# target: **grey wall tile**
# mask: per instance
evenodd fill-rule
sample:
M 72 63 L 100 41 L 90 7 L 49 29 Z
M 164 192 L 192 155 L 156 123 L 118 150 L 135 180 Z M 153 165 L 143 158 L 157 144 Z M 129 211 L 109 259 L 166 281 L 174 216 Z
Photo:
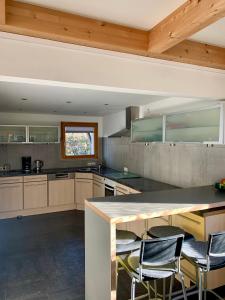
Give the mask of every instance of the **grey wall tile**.
M 11 165 L 11 169 L 21 169 L 21 156 L 31 156 L 33 161 L 39 159 L 44 161 L 44 168 L 68 167 L 81 166 L 85 166 L 90 161 L 97 161 L 88 159 L 77 160 L 65 160 L 61 159 L 60 144 L 17 144 L 13 145 L 12 144 L 8 145 L 0 145 L 0 166 L 5 165 L 3 164 L 8 163 Z M 99 161 L 103 160 L 102 159 L 102 138 L 99 139 Z
M 158 143 L 145 146 L 144 143 L 130 143 L 130 139 L 118 138 L 112 139 L 104 138 L 103 156 L 106 163 L 109 166 L 116 169 L 121 169 L 126 165 L 129 169 L 129 170 L 145 177 L 157 180 L 179 186 L 184 187 L 207 185 L 212 184 L 225 176 L 225 146 L 216 146 L 207 148 L 207 146 L 203 144 L 177 144 L 173 147 L 168 144 L 164 144 Z

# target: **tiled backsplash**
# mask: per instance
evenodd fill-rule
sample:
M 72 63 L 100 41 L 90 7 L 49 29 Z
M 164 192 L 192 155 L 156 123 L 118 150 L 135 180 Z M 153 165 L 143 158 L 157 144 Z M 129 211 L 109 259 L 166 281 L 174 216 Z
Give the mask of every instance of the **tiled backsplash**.
M 213 184 L 216 181 L 224 177 L 225 177 L 225 145 L 214 145 L 214 147 L 208 147 L 204 144 L 176 144 L 174 147 L 167 144 L 158 143 L 147 146 L 143 143 L 131 143 L 129 138 L 104 138 L 103 143 L 103 158 L 108 166 L 120 170 L 125 166 L 129 168 L 129 171 L 134 172 L 148 178 L 150 178 L 171 184 L 183 187 L 197 186 Z
M 64 168 L 78 166 L 85 166 L 90 160 L 85 159 L 73 160 L 65 160 L 61 159 L 60 150 L 60 144 L 13 144 L 3 145 L 3 143 L 0 147 L 0 167 L 6 163 L 10 163 L 11 169 L 21 169 L 21 156 L 31 156 L 33 161 L 39 159 L 44 161 L 44 168 Z M 102 141 L 103 140 L 99 139 L 99 157 L 101 162 L 101 157 Z

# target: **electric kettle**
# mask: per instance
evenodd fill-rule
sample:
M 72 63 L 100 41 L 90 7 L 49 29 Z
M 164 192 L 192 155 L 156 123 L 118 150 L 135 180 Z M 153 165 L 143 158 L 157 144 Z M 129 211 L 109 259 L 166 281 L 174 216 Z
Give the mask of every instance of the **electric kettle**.
M 43 161 L 41 160 L 35 160 L 34 163 L 34 171 L 36 172 L 40 172 L 42 168 L 44 165 Z

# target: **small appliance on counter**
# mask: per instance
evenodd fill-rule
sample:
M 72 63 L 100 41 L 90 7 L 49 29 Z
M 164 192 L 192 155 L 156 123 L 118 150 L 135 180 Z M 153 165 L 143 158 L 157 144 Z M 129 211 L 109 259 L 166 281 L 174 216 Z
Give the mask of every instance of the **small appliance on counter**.
M 44 162 L 41 160 L 35 160 L 34 163 L 34 171 L 38 173 L 39 173 L 44 165 Z
M 22 168 L 23 172 L 27 173 L 31 172 L 31 156 L 25 156 L 27 157 L 22 157 Z

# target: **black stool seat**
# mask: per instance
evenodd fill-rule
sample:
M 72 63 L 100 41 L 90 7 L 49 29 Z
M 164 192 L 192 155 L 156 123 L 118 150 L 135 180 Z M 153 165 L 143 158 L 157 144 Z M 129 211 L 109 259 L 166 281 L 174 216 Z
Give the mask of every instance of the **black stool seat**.
M 184 257 L 188 260 L 201 268 L 203 268 L 207 269 L 207 260 L 208 242 L 198 241 L 197 241 L 193 239 L 187 241 L 183 244 L 182 253 L 183 257 Z M 225 266 L 225 257 L 210 257 L 209 259 L 209 263 L 208 265 L 210 270 L 214 270 L 222 268 Z
M 117 230 L 116 233 L 116 254 L 119 255 L 127 254 L 139 249 L 141 244 L 141 239 L 134 233 L 130 231 L 122 230 Z
M 150 237 L 155 238 L 159 238 L 168 237 L 172 236 L 179 235 L 183 234 L 186 241 L 188 239 L 193 239 L 193 236 L 185 231 L 179 227 L 167 225 L 163 225 L 161 226 L 155 226 L 150 228 L 147 233 Z

